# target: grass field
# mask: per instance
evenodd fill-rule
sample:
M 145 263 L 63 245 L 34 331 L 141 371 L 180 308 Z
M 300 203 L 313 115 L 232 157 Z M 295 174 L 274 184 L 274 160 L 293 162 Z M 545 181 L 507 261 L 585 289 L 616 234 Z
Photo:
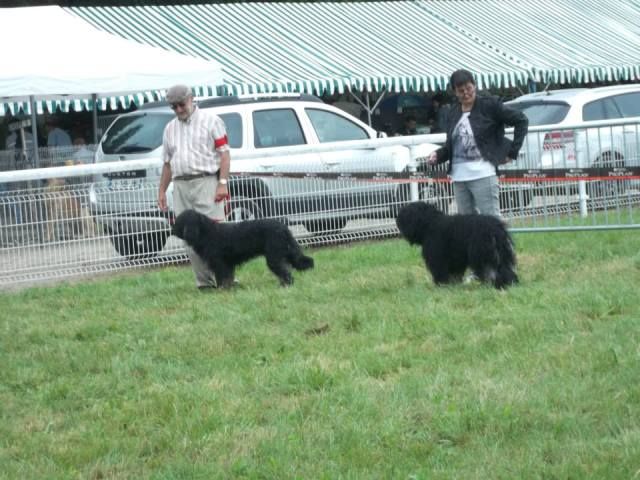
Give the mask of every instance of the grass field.
M 312 251 L 317 269 L 297 274 L 295 286 L 283 290 L 261 260 L 246 265 L 237 274 L 242 285 L 231 291 L 197 292 L 188 267 L 173 267 L 73 284 L 0 294 L 0 479 L 214 479 L 218 478 L 299 479 L 640 479 L 640 305 L 640 241 L 638 231 L 516 234 L 521 285 L 502 293 L 476 283 L 437 289 L 427 276 L 417 250 L 399 239 Z

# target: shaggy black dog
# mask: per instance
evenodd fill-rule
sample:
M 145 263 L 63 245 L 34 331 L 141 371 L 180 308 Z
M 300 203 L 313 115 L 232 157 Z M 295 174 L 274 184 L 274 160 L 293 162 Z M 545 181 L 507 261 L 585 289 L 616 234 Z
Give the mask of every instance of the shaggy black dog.
M 465 215 L 445 215 L 432 205 L 422 202 L 413 202 L 401 208 L 397 217 L 396 222 L 402 236 L 411 244 L 421 245 L 424 261 L 433 278 L 434 282 L 439 285 L 461 281 L 468 266 L 481 281 L 490 282 L 498 289 L 505 288 L 518 282 L 518 278 L 514 270 L 516 262 L 513 241 L 503 222 L 494 216 L 477 214 Z
M 237 266 L 257 256 L 265 256 L 268 267 L 280 280 L 284 287 L 293 283 L 290 266 L 298 270 L 311 269 L 315 264 L 311 257 L 305 256 L 287 226 L 276 220 L 271 219 L 249 220 L 236 223 L 219 223 L 194 210 L 184 210 L 176 219 L 171 232 L 186 242 L 208 265 L 215 276 L 217 286 L 223 288 L 232 286 L 234 278 L 234 271 Z

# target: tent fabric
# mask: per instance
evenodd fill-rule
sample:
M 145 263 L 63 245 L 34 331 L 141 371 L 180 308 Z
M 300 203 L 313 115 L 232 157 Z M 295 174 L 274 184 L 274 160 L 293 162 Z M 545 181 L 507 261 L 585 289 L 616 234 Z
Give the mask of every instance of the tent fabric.
M 43 110 L 53 111 L 57 108 L 67 111 L 71 108 L 78 110 L 93 108 L 92 95 L 99 94 L 98 105 L 101 109 L 121 106 L 127 108 L 133 103 L 137 104 L 162 97 L 165 89 L 178 82 L 192 85 L 201 92 L 212 93 L 224 80 L 221 67 L 217 62 L 141 44 L 96 29 L 81 19 L 57 6 L 0 9 L 0 18 L 3 26 L 0 32 L 3 46 L 3 66 L 0 75 L 0 114 L 20 109 L 30 113 L 29 96 L 38 99 L 37 109 L 40 114 Z
M 640 76 L 640 3 L 636 0 L 539 0 L 528 2 L 509 0 L 451 1 L 434 1 L 424 0 L 419 2 L 424 10 L 474 41 L 506 56 L 516 58 L 533 67 L 534 79 L 546 83 L 581 83 L 637 80 Z
M 640 0 L 539 0 L 533 3 L 514 0 L 417 0 L 385 2 L 239 3 L 183 5 L 144 5 L 113 7 L 33 7 L 25 9 L 0 9 L 5 45 L 17 45 L 7 49 L 0 83 L 0 110 L 1 115 L 4 109 L 29 108 L 24 97 L 10 97 L 5 89 L 7 78 L 22 84 L 39 72 L 17 77 L 6 69 L 14 64 L 29 65 L 49 74 L 57 67 L 75 80 L 91 72 L 102 72 L 128 64 L 131 75 L 147 58 L 138 48 L 160 47 L 165 55 L 159 71 L 175 79 L 160 87 L 153 76 L 141 77 L 140 89 L 132 88 L 133 82 L 125 82 L 128 92 L 104 94 L 113 87 L 102 87 L 99 109 L 125 107 L 160 98 L 168 84 L 180 81 L 198 86 L 198 95 L 212 95 L 216 80 L 189 75 L 179 60 L 169 60 L 170 53 L 190 56 L 191 61 L 210 62 L 223 69 L 215 71 L 215 78 L 225 77 L 226 93 L 285 92 L 330 93 L 351 91 L 433 91 L 446 88 L 450 72 L 463 66 L 476 74 L 480 88 L 523 86 L 530 80 L 555 83 L 636 80 L 640 78 Z M 93 108 L 89 96 L 69 87 L 68 92 L 51 90 L 37 110 Z M 13 11 L 48 9 L 38 22 L 12 17 Z M 113 41 L 109 46 L 83 39 L 87 26 L 94 35 L 99 29 Z M 115 48 L 114 38 L 127 40 L 127 47 Z M 58 36 L 63 36 L 68 44 L 55 46 Z M 43 40 L 18 42 L 27 35 Z M 73 85 L 68 76 L 62 84 Z M 97 77 L 88 83 L 98 84 Z
M 633 80 L 640 78 L 640 0 L 539 0 L 533 3 L 513 0 L 417 0 L 413 1 L 373 2 L 253 3 L 116 7 L 71 7 L 73 12 L 96 27 L 129 39 L 220 62 L 227 76 L 230 93 L 275 92 L 340 93 L 346 90 L 432 91 L 445 88 L 451 71 L 463 67 L 475 72 L 480 88 L 525 86 L 530 80 L 555 83 Z
M 446 88 L 451 71 L 463 64 L 476 74 L 481 88 L 490 86 L 505 87 L 524 84 L 532 73 L 531 66 L 514 57 L 510 58 L 476 42 L 470 42 L 467 35 L 431 14 L 414 1 L 387 2 L 239 3 L 160 6 L 156 5 L 119 7 L 70 7 L 71 11 L 96 27 L 131 40 L 219 62 L 223 65 L 230 93 L 281 92 L 333 93 L 347 90 L 432 91 Z

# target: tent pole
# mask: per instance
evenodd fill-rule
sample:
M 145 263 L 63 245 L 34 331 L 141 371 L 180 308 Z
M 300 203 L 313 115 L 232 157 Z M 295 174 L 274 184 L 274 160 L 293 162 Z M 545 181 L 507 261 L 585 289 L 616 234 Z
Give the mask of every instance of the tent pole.
M 372 108 L 372 111 L 375 110 L 384 98 L 387 92 L 386 86 L 381 92 L 379 96 L 374 104 Z
M 99 140 L 98 137 L 98 127 L 97 104 L 97 94 L 92 94 L 93 108 L 92 113 L 93 135 L 93 145 L 97 145 Z
M 366 103 L 364 102 L 356 95 L 351 91 L 349 91 L 349 92 L 353 99 L 354 99 L 363 107 L 367 114 L 367 121 L 369 126 L 373 125 L 372 124 L 371 116 L 372 112 L 372 109 L 370 105 L 370 100 L 369 93 L 367 90 L 366 95 Z
M 366 97 L 366 107 L 367 111 L 368 125 L 372 127 L 371 113 L 370 100 L 369 93 L 367 90 Z
M 34 167 L 39 168 L 40 161 L 39 160 L 38 138 L 37 134 L 36 111 L 36 106 L 35 97 L 32 95 L 30 95 L 29 99 L 31 107 L 31 127 L 33 140 L 34 158 Z

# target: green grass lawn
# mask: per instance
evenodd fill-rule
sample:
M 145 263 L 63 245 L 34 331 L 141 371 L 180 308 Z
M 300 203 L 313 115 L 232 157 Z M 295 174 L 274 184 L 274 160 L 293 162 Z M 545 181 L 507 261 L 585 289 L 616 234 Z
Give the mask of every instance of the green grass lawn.
M 317 269 L 296 274 L 293 288 L 282 289 L 260 259 L 245 266 L 237 273 L 242 285 L 230 291 L 197 292 L 189 266 L 173 267 L 83 282 L 0 294 L 0 479 L 212 479 L 216 478 L 385 479 L 632 479 L 640 476 L 640 240 L 637 231 L 516 234 L 521 284 L 505 292 L 477 284 L 436 288 L 428 277 L 417 250 L 400 239 L 312 250 Z

